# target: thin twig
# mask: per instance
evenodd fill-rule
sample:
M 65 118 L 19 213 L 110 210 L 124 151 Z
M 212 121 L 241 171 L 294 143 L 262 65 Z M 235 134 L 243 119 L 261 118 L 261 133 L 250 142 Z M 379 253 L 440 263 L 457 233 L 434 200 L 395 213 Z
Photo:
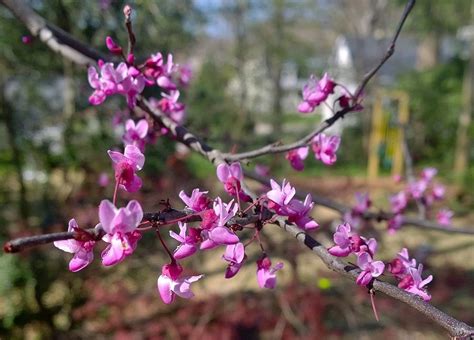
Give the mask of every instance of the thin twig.
M 134 36 L 132 25 L 131 17 L 132 13 L 132 9 L 130 5 L 126 4 L 123 11 L 124 12 L 125 20 L 125 25 L 127 30 L 128 36 L 128 55 L 129 55 L 133 54 L 136 41 L 135 34 Z

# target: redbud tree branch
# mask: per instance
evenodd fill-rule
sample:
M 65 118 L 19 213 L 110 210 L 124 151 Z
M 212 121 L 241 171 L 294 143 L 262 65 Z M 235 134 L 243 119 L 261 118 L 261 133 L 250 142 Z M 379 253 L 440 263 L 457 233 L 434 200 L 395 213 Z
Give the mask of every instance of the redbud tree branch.
M 403 220 L 402 225 L 408 226 L 412 226 L 423 229 L 437 231 L 451 234 L 453 233 L 469 235 L 474 235 L 474 228 L 467 227 L 457 227 L 442 225 L 438 223 L 419 218 L 407 216 L 403 216 Z M 310 192 L 314 203 L 331 209 L 336 211 L 343 215 L 346 213 L 351 211 L 351 207 L 340 203 L 326 197 L 322 197 L 314 193 Z M 366 211 L 361 217 L 366 220 L 387 221 L 396 215 L 392 213 L 381 210 L 377 212 Z M 270 188 L 270 178 L 265 177 L 250 171 L 245 171 L 245 176 L 254 180 Z M 295 197 L 301 200 L 305 199 L 307 193 L 297 188 Z
M 89 47 L 79 42 L 62 31 L 51 29 L 52 25 L 47 25 L 45 21 L 25 5 L 22 0 L 0 0 L 0 2 L 10 9 L 30 30 L 33 35 L 38 36 L 54 51 L 81 65 L 87 65 L 101 57 L 100 55 L 92 55 Z M 431 319 L 437 324 L 446 329 L 450 335 L 457 337 L 468 337 L 474 335 L 474 328 L 449 316 L 431 305 L 423 301 L 418 297 L 408 293 L 391 284 L 378 280 L 374 280 L 373 288 L 409 305 Z M 199 138 L 184 128 L 178 125 L 157 110 L 153 110 L 146 100 L 142 98 L 139 101 L 139 107 L 151 114 L 154 120 L 169 129 L 173 138 L 187 145 L 194 151 L 204 156 L 215 165 L 234 159 L 223 156 L 221 152 L 201 142 Z M 325 248 L 310 236 L 294 225 L 287 222 L 280 217 L 276 222 L 279 226 L 309 248 L 325 263 L 327 267 L 353 280 L 357 277 L 360 271 L 350 266 L 343 261 L 329 254 Z M 357 99 L 369 81 L 390 57 L 394 51 L 396 41 L 404 23 L 415 2 L 411 0 L 406 6 L 391 45 L 382 59 L 374 68 L 365 75 L 356 93 Z M 316 130 L 316 134 L 321 132 L 354 108 L 339 111 L 332 117 L 326 121 Z M 254 157 L 272 152 L 272 146 L 267 146 L 268 150 L 256 156 L 241 154 L 242 159 Z M 10 244 L 21 246 L 21 242 L 10 241 Z M 47 39 L 41 38 L 45 31 L 49 35 Z M 63 232 L 60 237 L 75 237 L 70 235 L 65 236 Z M 309 143 L 308 136 L 302 139 Z M 289 151 L 282 149 L 278 152 Z M 293 145 L 293 149 L 299 147 Z M 62 35 L 67 35 L 67 39 Z
M 474 337 L 474 328 L 448 315 L 420 298 L 409 293 L 389 283 L 377 279 L 373 281 L 372 287 L 377 291 L 379 291 L 393 298 L 403 302 L 409 305 L 421 313 L 429 318 L 434 322 L 448 331 L 450 335 L 457 338 L 466 339 Z M 340 259 L 331 255 L 324 246 L 299 228 L 292 224 L 289 224 L 282 219 L 277 220 L 278 226 L 296 238 L 301 243 L 311 250 L 325 263 L 327 267 L 349 279 L 354 281 L 360 273 L 360 269 L 349 265 Z
M 377 65 L 365 74 L 354 94 L 353 99 L 354 104 L 338 111 L 331 117 L 325 120 L 312 132 L 297 141 L 290 144 L 280 145 L 280 143 L 274 143 L 261 148 L 246 152 L 234 154 L 224 154 L 224 158 L 229 162 L 243 160 L 257 157 L 269 154 L 282 153 L 310 144 L 313 138 L 333 125 L 338 120 L 343 118 L 348 113 L 357 111 L 362 94 L 369 81 L 375 76 L 378 71 L 394 53 L 397 40 L 404 24 L 408 16 L 415 4 L 416 0 L 409 0 L 406 5 L 394 35 L 386 52 Z
M 30 247 L 52 243 L 56 241 L 72 239 L 83 241 L 95 240 L 99 242 L 105 234 L 105 232 L 99 223 L 95 228 L 83 229 L 70 232 L 64 232 L 50 233 L 19 238 L 7 242 L 4 246 L 5 253 L 14 253 L 22 251 Z M 182 223 L 202 221 L 202 217 L 190 210 L 177 210 L 169 208 L 162 211 L 153 213 L 145 213 L 141 222 L 151 222 L 154 226 L 158 227 L 172 223 L 179 219 Z M 264 210 L 263 212 L 244 216 L 236 216 L 230 219 L 226 224 L 230 229 L 234 226 L 243 227 L 255 223 L 260 220 L 266 220 L 270 219 L 272 215 L 268 210 Z

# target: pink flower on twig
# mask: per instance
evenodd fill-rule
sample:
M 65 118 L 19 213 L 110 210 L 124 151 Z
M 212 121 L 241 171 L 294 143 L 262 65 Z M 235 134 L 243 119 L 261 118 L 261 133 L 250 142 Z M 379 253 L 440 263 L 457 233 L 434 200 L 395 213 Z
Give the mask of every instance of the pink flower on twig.
M 133 200 L 128 203 L 126 207 L 117 209 L 114 204 L 107 200 L 103 200 L 99 207 L 99 217 L 102 227 L 106 234 L 103 238 L 105 242 L 110 243 L 102 253 L 102 263 L 106 266 L 112 266 L 124 260 L 128 256 L 132 254 L 136 247 L 141 235 L 136 229 L 141 222 L 143 216 L 143 212 L 141 206 L 137 201 Z
M 83 269 L 93 261 L 94 256 L 93 252 L 93 248 L 95 244 L 95 241 L 81 241 L 73 239 L 57 241 L 55 241 L 54 244 L 57 248 L 66 252 L 75 254 L 69 263 L 69 271 L 76 272 Z M 79 227 L 75 219 L 70 219 L 68 227 L 68 232 L 73 232 L 79 229 Z
M 312 146 L 313 151 L 317 160 L 321 160 L 325 165 L 331 165 L 335 163 L 337 159 L 336 151 L 338 150 L 341 140 L 339 136 L 328 136 L 323 133 L 321 133 L 314 137 L 313 141 Z
M 144 164 L 145 158 L 144 156 L 136 146 L 132 145 L 127 145 L 123 154 L 119 152 L 109 150 L 108 153 L 113 162 L 115 173 L 115 179 L 127 192 L 135 192 L 141 188 L 142 182 L 140 178 L 136 175 L 136 171 L 141 170 Z
M 191 284 L 197 281 L 203 277 L 203 275 L 192 276 L 184 277 L 180 277 L 183 270 L 179 264 L 175 263 L 170 263 L 162 267 L 162 273 L 159 277 L 157 281 L 157 287 L 161 298 L 165 304 L 169 304 L 173 302 L 176 295 L 186 299 L 191 299 L 194 295 L 191 289 Z

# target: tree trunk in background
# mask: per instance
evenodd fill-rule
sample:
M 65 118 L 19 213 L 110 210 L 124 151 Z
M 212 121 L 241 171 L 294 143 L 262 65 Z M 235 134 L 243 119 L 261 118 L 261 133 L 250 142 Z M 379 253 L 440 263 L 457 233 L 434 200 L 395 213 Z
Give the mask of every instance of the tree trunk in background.
M 422 40 L 418 48 L 417 53 L 417 61 L 416 68 L 419 70 L 425 70 L 433 67 L 439 62 L 440 48 L 440 42 L 441 38 L 437 32 L 431 32 Z
M 474 42 L 471 38 L 469 49 L 470 53 L 469 62 L 465 71 L 463 85 L 463 109 L 459 116 L 454 164 L 454 173 L 456 180 L 460 183 L 464 182 L 466 171 L 468 166 L 470 150 L 469 130 L 471 122 L 472 116 L 474 96 Z M 471 4 L 471 26 L 474 21 L 474 0 Z
M 28 228 L 29 207 L 27 197 L 27 190 L 23 175 L 23 168 L 24 164 L 23 159 L 23 153 L 18 143 L 18 136 L 15 124 L 15 116 L 5 97 L 5 83 L 2 79 L 0 82 L 0 116 L 3 120 L 6 127 L 8 141 L 12 154 L 12 163 L 15 170 L 19 186 L 18 208 L 19 220 L 24 228 Z
M 249 4 L 248 0 L 238 0 L 231 9 L 232 14 L 231 15 L 235 38 L 235 53 L 236 67 L 240 91 L 239 96 L 239 120 L 235 123 L 237 124 L 236 129 L 233 130 L 233 136 L 235 141 L 241 141 L 245 139 L 241 138 L 250 132 L 253 125 L 252 123 L 248 108 L 248 92 L 246 78 L 246 72 L 245 68 L 247 60 L 247 45 L 246 36 L 247 30 L 245 18 L 249 8 Z
M 285 0 L 273 0 L 273 19 L 272 17 L 273 24 L 274 36 L 269 58 L 270 62 L 270 72 L 272 80 L 273 94 L 272 114 L 273 116 L 273 134 L 279 138 L 282 134 L 282 125 L 283 116 L 282 103 L 283 91 L 281 81 L 283 68 L 284 48 L 282 44 L 284 40 L 284 33 L 283 29 L 284 25 L 284 10 Z

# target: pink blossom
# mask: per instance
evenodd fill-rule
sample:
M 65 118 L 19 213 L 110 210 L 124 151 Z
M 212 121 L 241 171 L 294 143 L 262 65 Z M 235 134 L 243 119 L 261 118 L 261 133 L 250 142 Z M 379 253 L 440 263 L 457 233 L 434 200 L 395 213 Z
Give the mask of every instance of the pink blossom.
M 170 236 L 176 240 L 181 243 L 177 248 L 173 254 L 176 259 L 182 259 L 190 256 L 194 254 L 197 250 L 197 245 L 201 240 L 200 234 L 200 230 L 195 228 L 187 228 L 187 224 L 185 223 L 178 222 L 179 227 L 180 231 L 179 235 L 173 231 L 169 231 Z
M 410 259 L 407 248 L 403 248 L 397 255 L 397 258 L 391 261 L 388 267 L 389 272 L 390 272 L 398 278 L 402 279 L 408 271 L 409 268 L 416 268 L 417 263 L 415 259 Z
M 147 136 L 149 127 L 148 123 L 145 119 L 141 119 L 136 123 L 131 119 L 127 119 L 125 126 L 125 132 L 123 136 L 123 141 L 125 145 L 135 145 L 143 154 L 145 146 L 145 140 Z
M 321 160 L 325 165 L 331 165 L 335 163 L 337 159 L 336 152 L 338 149 L 340 144 L 340 140 L 341 140 L 339 136 L 328 136 L 323 133 L 321 133 L 314 137 L 313 141 L 312 146 L 313 151 L 317 160 Z
M 304 202 L 295 199 L 291 200 L 286 209 L 285 213 L 288 217 L 288 221 L 294 223 L 301 228 L 308 231 L 316 229 L 320 225 L 315 221 L 308 215 L 311 211 L 314 205 L 312 198 L 309 193 L 306 197 Z
M 438 212 L 436 216 L 438 223 L 442 225 L 449 226 L 451 225 L 451 218 L 452 218 L 454 214 L 453 211 L 450 210 L 445 208 L 446 209 L 442 209 L 439 211 Z
M 428 182 L 423 179 L 419 179 L 421 180 L 414 181 L 410 183 L 409 182 L 408 189 L 409 193 L 411 194 L 414 199 L 421 199 L 428 186 Z
M 99 74 L 94 66 L 88 68 L 88 79 L 89 83 L 94 90 L 92 94 L 89 98 L 89 102 L 93 105 L 99 105 L 105 101 L 106 97 L 115 94 L 120 94 L 126 96 L 128 105 L 132 108 L 135 106 L 136 96 L 143 91 L 145 84 L 144 79 L 140 72 L 133 66 L 129 68 L 126 63 L 121 62 L 115 69 L 113 63 L 107 63 L 99 62 Z
M 192 70 L 190 66 L 188 65 L 180 65 L 179 70 L 179 80 L 181 85 L 185 86 L 189 85 L 190 82 L 192 78 Z
M 171 80 L 172 75 L 177 69 L 176 65 L 173 62 L 173 57 L 170 53 L 168 56 L 167 63 L 165 64 L 161 53 L 157 53 L 148 58 L 145 63 L 145 67 L 144 74 L 146 78 L 147 85 L 152 85 L 155 83 L 159 86 L 166 90 L 176 90 L 176 84 Z
M 356 279 L 356 283 L 361 286 L 365 286 L 371 282 L 373 278 L 380 276 L 384 272 L 385 264 L 381 261 L 374 261 L 369 253 L 365 252 L 358 255 L 357 263 L 359 267 L 363 270 Z
M 391 234 L 393 234 L 401 228 L 403 223 L 403 215 L 399 214 L 395 214 L 392 218 L 388 220 L 388 232 Z
M 358 254 L 366 252 L 373 256 L 375 255 L 377 248 L 377 244 L 376 239 L 372 238 L 368 240 L 366 238 L 362 237 L 355 233 L 351 233 L 351 225 L 347 222 L 339 225 L 334 233 L 333 238 L 335 245 L 329 248 L 328 251 L 331 255 L 339 257 L 345 257 L 352 253 Z
M 309 113 L 314 111 L 314 108 L 326 100 L 330 94 L 334 93 L 334 88 L 336 85 L 332 79 L 331 80 L 326 72 L 323 77 L 318 81 L 312 74 L 307 84 L 303 88 L 303 101 L 298 106 L 298 111 L 304 113 Z
M 94 244 L 95 246 L 95 241 L 81 241 L 73 239 L 57 241 L 55 241 L 54 244 L 57 248 L 66 252 L 75 254 L 69 263 L 69 271 L 76 272 L 84 268 L 92 262 L 94 257 L 93 250 Z M 70 219 L 68 227 L 68 232 L 73 232 L 80 228 L 79 227 L 75 219 Z
M 160 110 L 171 118 L 175 122 L 178 124 L 182 124 L 184 120 L 185 116 L 185 105 L 177 101 L 180 95 L 180 91 L 176 90 L 172 90 L 169 94 L 165 93 L 161 93 L 163 98 L 156 104 Z
M 432 190 L 432 194 L 434 199 L 439 200 L 443 199 L 443 198 L 445 195 L 446 189 L 443 185 L 439 184 L 434 184 Z
M 30 44 L 33 40 L 33 37 L 30 35 L 23 35 L 21 38 L 22 43 L 26 45 Z
M 294 187 L 292 187 L 290 183 L 283 179 L 282 185 L 280 186 L 271 178 L 270 182 L 272 190 L 268 191 L 266 195 L 269 200 L 268 205 L 269 208 L 275 210 L 278 214 L 282 215 L 286 215 L 286 209 L 288 205 L 295 195 L 296 191 Z
M 399 282 L 398 287 L 403 289 L 408 292 L 420 296 L 424 301 L 428 301 L 432 298 L 427 292 L 425 286 L 433 280 L 433 275 L 428 276 L 424 281 L 421 276 L 423 269 L 423 265 L 419 263 L 418 269 L 411 267 L 408 268 L 408 274 Z
M 307 158 L 309 148 L 307 147 L 303 147 L 292 150 L 291 150 L 287 153 L 285 157 L 290 163 L 293 168 L 298 171 L 302 171 L 304 168 L 304 164 L 303 160 Z
M 114 204 L 107 200 L 102 200 L 99 207 L 99 219 L 103 229 L 107 234 L 102 238 L 105 242 L 110 243 L 102 253 L 102 263 L 106 266 L 114 265 L 124 260 L 128 256 L 132 254 L 136 247 L 138 241 L 142 236 L 136 229 L 141 222 L 143 216 L 143 212 L 139 203 L 134 200 L 130 201 L 125 208 L 121 208 L 117 209 Z
M 123 154 L 119 152 L 109 150 L 108 153 L 113 162 L 115 173 L 115 179 L 127 192 L 135 192 L 141 188 L 142 182 L 135 172 L 141 170 L 144 164 L 145 158 L 144 156 L 136 146 L 132 145 L 127 145 Z
M 215 201 L 213 206 L 214 210 L 217 217 L 217 222 L 216 226 L 212 228 L 209 232 L 209 239 L 213 242 L 217 244 L 227 244 L 225 245 L 234 244 L 240 241 L 237 235 L 229 230 L 225 225 L 230 219 L 234 217 L 238 210 L 238 205 L 231 200 L 228 204 L 222 202 L 222 200 L 218 197 Z
M 350 211 L 346 211 L 343 216 L 342 220 L 349 224 L 355 229 L 359 229 L 360 226 L 363 219 L 362 219 L 360 214 L 354 213 L 355 212 L 351 209 Z
M 257 261 L 257 279 L 258 285 L 262 288 L 267 288 L 271 289 L 275 288 L 276 284 L 276 272 L 284 267 L 282 262 L 277 263 L 272 269 L 271 266 L 271 260 L 266 256 L 261 259 Z
M 101 173 L 100 174 L 98 180 L 98 185 L 102 187 L 107 187 L 109 183 L 109 177 L 107 173 L 103 172 Z
M 355 194 L 356 198 L 356 204 L 352 209 L 352 210 L 355 214 L 362 215 L 367 212 L 370 207 L 372 203 L 368 193 L 360 193 L 358 192 Z
M 117 44 L 115 42 L 110 36 L 107 36 L 106 39 L 106 46 L 110 52 L 116 55 L 122 55 L 122 48 Z
M 192 192 L 190 197 L 188 197 L 184 191 L 179 192 L 179 196 L 184 203 L 186 204 L 187 208 L 188 208 L 196 212 L 200 212 L 206 210 L 210 203 L 210 199 L 205 195 L 209 192 L 207 191 L 202 191 L 202 192 L 197 188 L 192 190 Z
M 225 273 L 225 278 L 229 279 L 235 276 L 238 272 L 242 266 L 246 256 L 245 253 L 245 248 L 243 243 L 239 242 L 231 245 L 227 245 L 226 250 L 222 258 L 229 263 Z
M 175 72 L 177 68 L 173 61 L 173 55 L 168 53 L 167 62 L 163 67 L 163 72 L 157 79 L 157 85 L 167 90 L 176 90 L 177 87 L 171 78 L 173 72 Z
M 346 257 L 352 252 L 351 239 L 351 226 L 349 223 L 339 224 L 333 236 L 333 240 L 336 245 L 328 249 L 328 252 L 334 256 L 342 257 Z
M 255 165 L 255 171 L 258 175 L 263 176 L 269 176 L 270 174 L 270 168 L 268 166 L 260 164 L 256 164 L 258 165 Z
M 203 277 L 203 275 L 192 276 L 184 277 L 180 277 L 183 270 L 179 264 L 175 263 L 171 263 L 163 266 L 162 269 L 162 273 L 159 277 L 157 281 L 157 287 L 161 298 L 165 304 L 169 304 L 173 302 L 176 295 L 186 299 L 191 299 L 194 295 L 191 289 L 191 284 L 197 281 Z
M 429 182 L 435 177 L 437 173 L 437 169 L 433 167 L 427 167 L 429 168 L 424 168 L 421 173 L 421 178 L 426 181 Z
M 230 165 L 224 163 L 219 165 L 217 168 L 217 176 L 220 182 L 224 183 L 224 188 L 227 193 L 233 196 L 239 195 L 239 198 L 244 201 L 251 201 L 251 199 L 242 189 L 241 183 L 243 180 L 243 174 L 241 166 L 239 162 L 235 162 Z
M 405 192 L 404 191 L 400 191 L 400 192 L 390 197 L 390 203 L 392 212 L 396 214 L 400 214 L 406 208 L 408 200 L 408 198 Z
M 398 184 L 399 183 L 402 181 L 402 176 L 400 174 L 396 174 L 392 176 L 392 180 L 396 183 Z
M 200 249 L 211 249 L 223 244 L 228 245 L 237 243 L 239 240 L 238 236 L 226 227 L 226 223 L 232 218 L 233 218 L 238 210 L 238 205 L 231 200 L 228 204 L 222 202 L 221 198 L 218 196 L 214 202 L 212 210 L 205 210 L 201 216 L 202 220 L 201 226 L 202 228 L 201 236 L 203 241 L 200 246 Z

